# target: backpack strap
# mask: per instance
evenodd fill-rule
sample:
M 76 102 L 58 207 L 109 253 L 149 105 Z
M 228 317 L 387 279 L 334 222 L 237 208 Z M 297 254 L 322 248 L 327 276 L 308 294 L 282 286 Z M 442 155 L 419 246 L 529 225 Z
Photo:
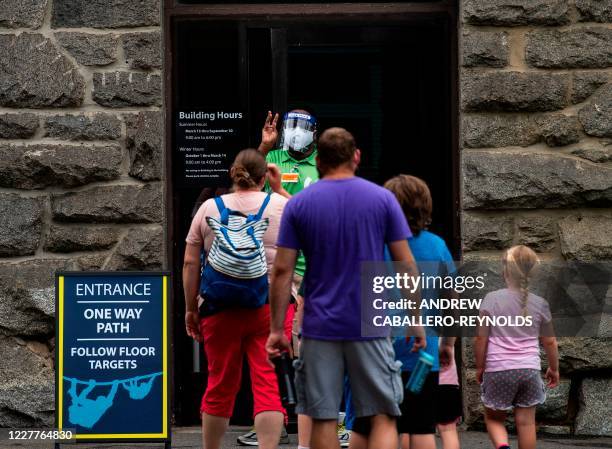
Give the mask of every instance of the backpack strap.
M 219 211 L 220 215 L 220 222 L 226 225 L 228 224 L 230 211 L 231 210 L 227 209 L 221 197 L 219 196 L 214 198 L 214 200 Z
M 252 220 L 260 220 L 262 217 L 263 213 L 267 206 L 270 200 L 271 196 L 272 195 L 268 194 L 267 195 L 262 204 L 262 205 L 256 215 L 253 216 Z

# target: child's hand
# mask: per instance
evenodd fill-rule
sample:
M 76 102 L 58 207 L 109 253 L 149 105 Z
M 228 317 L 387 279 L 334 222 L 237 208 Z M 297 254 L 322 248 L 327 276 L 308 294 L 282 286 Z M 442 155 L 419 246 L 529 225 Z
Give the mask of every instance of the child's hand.
M 547 386 L 550 388 L 554 388 L 558 386 L 559 384 L 559 371 L 548 368 L 546 372 L 545 377 L 547 381 Z
M 483 380 L 484 368 L 478 368 L 476 373 L 476 377 L 478 384 L 482 384 Z
M 425 333 L 424 329 L 420 326 L 417 326 L 410 328 L 414 334 L 413 345 L 410 352 L 416 352 L 427 347 L 427 342 Z M 410 339 L 410 337 L 406 336 L 407 343 Z
M 441 344 L 439 348 L 439 359 L 440 367 L 443 369 L 450 367 L 453 361 L 454 351 L 452 346 Z

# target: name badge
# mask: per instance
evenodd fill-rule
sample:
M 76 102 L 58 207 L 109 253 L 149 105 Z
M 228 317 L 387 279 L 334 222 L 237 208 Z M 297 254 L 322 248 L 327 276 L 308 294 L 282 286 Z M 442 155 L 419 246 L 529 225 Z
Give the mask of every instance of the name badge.
M 282 173 L 281 176 L 281 182 L 286 183 L 297 183 L 299 180 L 299 173 L 291 172 L 289 173 Z

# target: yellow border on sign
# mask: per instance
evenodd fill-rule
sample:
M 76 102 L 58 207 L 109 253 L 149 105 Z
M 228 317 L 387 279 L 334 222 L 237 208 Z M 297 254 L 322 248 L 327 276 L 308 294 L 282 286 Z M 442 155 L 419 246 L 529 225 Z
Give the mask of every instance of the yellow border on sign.
M 168 434 L 168 391 L 167 378 L 168 374 L 167 333 L 167 300 L 168 276 L 164 275 L 162 278 L 162 350 L 162 380 L 163 378 L 162 393 L 163 406 L 162 413 L 162 433 L 132 434 L 75 434 L 73 438 L 80 439 L 128 439 L 167 438 Z M 63 336 L 63 322 L 64 318 L 63 314 L 64 296 L 64 276 L 59 276 L 58 309 L 58 346 L 59 350 L 58 365 L 58 430 L 62 430 L 63 426 Z
M 58 299 L 58 342 L 57 342 L 59 350 L 58 365 L 58 427 L 60 431 L 63 427 L 63 324 L 64 318 L 63 314 L 64 292 L 64 276 L 60 276 L 58 281 L 59 285 Z

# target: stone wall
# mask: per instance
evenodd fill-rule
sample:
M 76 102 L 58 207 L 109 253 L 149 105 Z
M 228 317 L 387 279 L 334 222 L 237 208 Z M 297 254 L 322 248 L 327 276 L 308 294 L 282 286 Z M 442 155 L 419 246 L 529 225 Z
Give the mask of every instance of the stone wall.
M 499 260 L 502 250 L 510 245 L 522 243 L 531 246 L 546 260 L 612 260 L 612 79 L 612 2 L 608 0 L 462 0 L 460 16 L 462 191 L 462 242 L 465 259 Z M 612 435 L 612 415 L 610 389 L 612 381 L 612 341 L 609 328 L 601 338 L 566 338 L 559 340 L 563 382 L 538 412 L 541 430 L 582 435 Z M 465 340 L 464 366 L 466 421 L 470 427 L 482 427 L 482 412 L 470 344 Z
M 163 164 L 162 132 L 161 23 L 160 0 L 0 0 L 0 192 L 0 359 L 10 363 L 0 363 L 0 426 L 37 426 L 53 423 L 54 385 L 52 352 L 54 348 L 54 274 L 56 270 L 155 270 L 163 268 L 164 261 L 162 168 Z

